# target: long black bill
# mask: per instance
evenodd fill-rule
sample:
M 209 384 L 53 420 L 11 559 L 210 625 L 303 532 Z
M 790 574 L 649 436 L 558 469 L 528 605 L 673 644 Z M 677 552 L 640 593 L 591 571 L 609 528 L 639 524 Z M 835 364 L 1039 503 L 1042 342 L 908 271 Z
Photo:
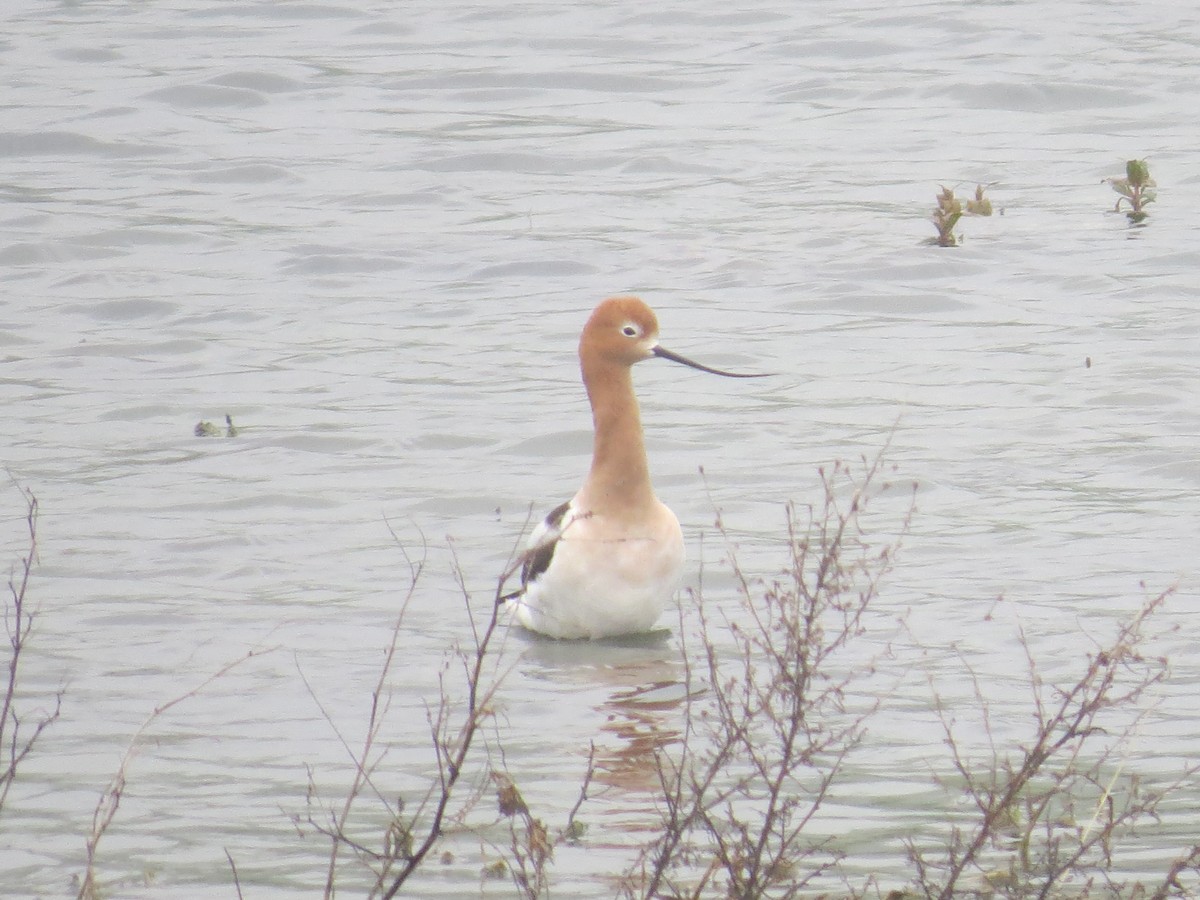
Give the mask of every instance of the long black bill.
M 693 361 L 659 346 L 655 346 L 652 351 L 655 356 L 679 363 L 698 370 L 725 377 L 744 378 L 767 377 L 770 373 L 737 373 L 725 371 L 709 367 Z

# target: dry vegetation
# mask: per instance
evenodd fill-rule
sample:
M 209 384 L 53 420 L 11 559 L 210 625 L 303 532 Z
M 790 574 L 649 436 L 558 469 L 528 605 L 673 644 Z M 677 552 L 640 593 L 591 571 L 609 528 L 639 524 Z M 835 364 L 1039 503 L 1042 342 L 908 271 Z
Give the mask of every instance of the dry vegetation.
M 735 617 L 713 622 L 696 596 L 697 648 L 683 647 L 682 659 L 702 659 L 700 670 L 688 672 L 688 700 L 679 744 L 660 753 L 656 759 L 661 795 L 656 833 L 622 880 L 624 897 L 697 896 L 794 897 L 837 866 L 839 853 L 823 841 L 807 838 L 806 826 L 818 812 L 850 752 L 862 741 L 870 711 L 849 712 L 845 702 L 862 670 L 842 660 L 851 644 L 865 632 L 863 619 L 894 556 L 896 544 L 872 548 L 858 526 L 871 496 L 867 489 L 879 473 L 876 465 L 868 469 L 862 486 L 852 485 L 850 470 L 839 464 L 822 474 L 823 500 L 816 508 L 787 507 L 787 562 L 780 576 L 767 581 L 748 576 L 730 556 L 739 594 Z
M 1158 808 L 1169 795 L 1194 777 L 1199 767 L 1187 767 L 1169 784 L 1149 785 L 1124 766 L 1126 745 L 1144 711 L 1142 696 L 1167 675 L 1166 659 L 1143 656 L 1146 624 L 1168 598 L 1170 591 L 1149 598 L 1109 641 L 1082 653 L 1083 671 L 1072 684 L 1047 684 L 1023 634 L 1020 642 L 1026 648 L 1032 715 L 1028 732 L 1016 748 L 992 745 L 986 759 L 976 761 L 960 748 L 952 711 L 935 697 L 960 792 L 972 813 L 954 827 L 944 845 L 930 848 L 907 843 L 916 874 L 913 895 L 944 900 L 959 896 L 1033 897 L 1076 896 L 1150 897 L 1188 896 L 1178 879 L 1183 867 L 1194 867 L 1200 845 L 1181 849 L 1183 855 L 1159 885 L 1123 884 L 1116 872 L 1123 843 L 1133 837 L 1135 828 L 1157 820 Z M 970 663 L 963 658 L 962 669 L 975 685 L 976 708 L 983 710 L 986 732 L 991 738 L 987 699 Z
M 877 461 L 856 473 L 840 463 L 822 474 L 823 497 L 813 508 L 787 508 L 787 562 L 779 576 L 763 580 L 743 572 L 729 543 L 737 602 L 728 615 L 694 597 L 682 613 L 679 634 L 684 681 L 677 722 L 663 724 L 670 739 L 651 744 L 657 810 L 624 870 L 597 887 L 598 895 L 630 898 L 951 897 L 1066 897 L 1159 898 L 1197 896 L 1200 844 L 1182 847 L 1158 880 L 1122 881 L 1121 854 L 1140 828 L 1153 824 L 1165 799 L 1197 773 L 1193 767 L 1162 783 L 1151 783 L 1127 768 L 1124 753 L 1146 692 L 1166 676 L 1166 660 L 1145 656 L 1146 626 L 1171 593 L 1153 596 L 1105 642 L 1081 643 L 1078 678 L 1060 685 L 1046 682 L 1026 641 L 1032 724 L 1024 740 L 975 759 L 960 746 L 952 710 L 935 694 L 933 702 L 942 719 L 952 777 L 944 781 L 953 825 L 935 838 L 907 839 L 908 860 L 897 859 L 893 870 L 857 884 L 844 873 L 842 851 L 825 837 L 808 833 L 854 750 L 864 739 L 873 708 L 849 700 L 872 667 L 856 646 L 900 540 L 873 546 L 860 521 L 873 497 L 898 488 L 885 483 Z M 487 850 L 479 877 L 508 881 L 514 897 L 552 897 L 555 849 L 565 844 L 587 845 L 588 835 L 577 821 L 592 788 L 594 748 L 573 809 L 554 811 L 563 824 L 552 828 L 530 808 L 505 760 L 503 728 L 491 711 L 504 674 L 488 663 L 505 585 L 522 561 L 518 559 L 498 581 L 486 625 L 473 630 L 471 646 L 448 655 L 438 707 L 428 714 L 438 772 L 412 810 L 384 801 L 390 824 L 371 842 L 352 840 L 345 816 L 315 815 L 312 800 L 306 822 L 334 842 L 326 897 L 333 894 L 339 846 L 372 869 L 373 897 L 421 896 L 421 877 L 435 860 L 453 862 L 451 851 L 436 852 L 445 838 L 472 833 Z M 355 762 L 365 779 L 350 792 L 352 802 L 378 766 L 368 743 Z M 988 702 L 977 680 L 975 704 L 987 720 Z M 969 660 L 962 659 L 963 676 L 975 680 Z M 461 675 L 457 691 L 449 683 L 451 672 Z
M 1122 855 L 1155 822 L 1175 790 L 1196 780 L 1196 765 L 1157 781 L 1138 774 L 1127 753 L 1150 691 L 1168 675 L 1167 661 L 1148 654 L 1149 626 L 1171 592 L 1151 596 L 1104 641 L 1080 637 L 1074 676 L 1049 682 L 1025 637 L 1030 717 L 1022 739 L 1004 747 L 992 735 L 986 686 L 965 656 L 959 662 L 991 746 L 983 753 L 968 749 L 957 722 L 961 709 L 933 693 L 947 754 L 945 828 L 906 839 L 907 856 L 874 878 L 852 880 L 837 844 L 811 828 L 866 733 L 874 705 L 862 702 L 873 660 L 860 641 L 912 513 L 912 495 L 885 480 L 879 461 L 856 470 L 840 464 L 822 472 L 823 495 L 813 507 L 787 507 L 786 563 L 773 578 L 751 577 L 737 563 L 736 546 L 725 536 L 737 598 L 703 605 L 699 590 L 681 612 L 682 697 L 664 740 L 650 746 L 655 811 L 624 870 L 597 884 L 597 895 L 631 898 L 792 898 L 1094 897 L 1157 900 L 1199 896 L 1200 842 L 1162 849 L 1173 858 L 1158 875 L 1131 880 Z M 510 886 L 501 893 L 530 899 L 553 896 L 556 848 L 589 845 L 583 825 L 596 772 L 595 747 L 580 748 L 588 763 L 573 806 L 544 815 L 530 808 L 504 752 L 505 725 L 496 713 L 505 673 L 497 643 L 506 625 L 501 597 L 523 560 L 517 557 L 497 581 L 486 616 L 472 617 L 469 642 L 448 652 L 438 676 L 440 693 L 426 709 L 432 767 L 423 790 L 397 799 L 383 775 L 404 762 L 387 757 L 388 684 L 405 631 L 403 608 L 390 635 L 360 741 L 342 741 L 353 764 L 349 785 L 327 801 L 310 771 L 307 810 L 293 819 L 300 832 L 327 841 L 323 896 L 362 892 L 372 897 L 419 896 L 470 833 L 485 850 L 479 877 Z M 28 727 L 17 679 L 33 621 L 26 597 L 36 551 L 36 499 L 26 491 L 29 550 L 13 571 L 6 611 L 10 651 L 0 727 L 5 767 L 0 773 L 0 813 L 20 764 L 60 713 L 61 694 L 35 709 Z M 78 896 L 99 897 L 95 863 L 101 839 L 114 821 L 133 758 L 151 722 L 257 652 L 231 662 L 198 687 L 152 710 L 97 804 Z M 872 501 L 888 491 L 910 497 L 895 539 L 875 545 L 861 522 Z M 409 599 L 423 576 L 424 558 L 410 561 Z M 234 855 L 229 855 L 232 889 L 243 896 Z M 470 598 L 456 562 L 462 600 L 470 613 Z
M 4 806 L 21 765 L 33 750 L 43 732 L 60 717 L 63 692 L 58 690 L 50 701 L 28 700 L 18 695 L 21 665 L 32 632 L 35 615 L 29 600 L 30 577 L 37 554 L 37 533 L 38 501 L 30 490 L 19 488 L 26 505 L 27 550 L 10 574 L 4 612 L 4 620 L 8 641 L 7 678 L 0 704 L 0 819 L 4 812 Z

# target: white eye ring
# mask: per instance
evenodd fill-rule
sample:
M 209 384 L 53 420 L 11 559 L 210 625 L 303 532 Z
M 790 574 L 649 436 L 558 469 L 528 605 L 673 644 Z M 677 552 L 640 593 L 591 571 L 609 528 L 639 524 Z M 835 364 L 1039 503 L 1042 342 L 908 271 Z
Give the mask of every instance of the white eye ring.
M 639 336 L 639 330 L 634 324 L 626 324 L 622 329 L 622 334 L 631 338 Z

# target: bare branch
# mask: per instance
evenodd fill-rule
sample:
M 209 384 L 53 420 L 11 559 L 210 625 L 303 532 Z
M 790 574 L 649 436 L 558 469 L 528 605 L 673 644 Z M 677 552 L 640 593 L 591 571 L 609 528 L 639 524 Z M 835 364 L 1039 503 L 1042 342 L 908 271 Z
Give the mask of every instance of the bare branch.
M 8 677 L 0 704 L 0 806 L 1 813 L 10 789 L 17 776 L 19 767 L 33 749 L 44 730 L 59 719 L 64 691 L 55 692 L 53 709 L 41 712 L 34 721 L 30 733 L 22 734 L 22 716 L 17 707 L 17 694 L 21 661 L 33 625 L 34 613 L 28 607 L 28 590 L 32 569 L 37 557 L 37 534 L 38 502 L 31 490 L 17 485 L 26 504 L 26 522 L 28 550 L 8 579 L 9 597 L 5 604 L 4 619 L 9 641 Z
M 125 789 L 128 772 L 144 734 L 157 719 L 174 707 L 194 697 L 210 685 L 250 659 L 272 652 L 275 648 L 249 651 L 223 666 L 195 687 L 156 707 L 134 734 L 111 780 L 100 796 L 93 814 L 91 831 L 86 843 L 86 871 L 77 896 L 81 900 L 94 900 L 98 895 L 95 873 L 96 856 L 99 844 L 116 815 Z
M 1145 658 L 1140 650 L 1146 624 L 1174 590 L 1169 589 L 1146 601 L 1132 617 L 1119 625 L 1113 639 L 1089 653 L 1081 676 L 1064 687 L 1044 683 L 1023 629 L 1017 632 L 1025 651 L 1033 698 L 1034 732 L 1015 754 L 1002 756 L 993 743 L 991 764 L 980 773 L 957 747 L 954 725 L 939 697 L 934 696 L 953 762 L 966 794 L 978 812 L 978 820 L 966 830 L 954 830 L 939 861 L 909 843 L 910 857 L 917 866 L 918 888 L 924 896 L 944 900 L 976 891 L 975 879 L 1008 896 L 1049 896 L 1069 877 L 1082 884 L 1096 877 L 1108 878 L 1115 840 L 1139 821 L 1154 817 L 1164 792 L 1143 790 L 1136 775 L 1127 775 L 1116 754 L 1119 747 L 1133 734 L 1144 711 L 1137 711 L 1138 699 L 1166 676 L 1165 660 Z M 964 659 L 964 668 L 972 675 L 977 704 L 987 710 L 980 682 Z M 1123 712 L 1134 717 L 1132 723 L 1113 731 L 1108 720 Z M 1080 825 L 1075 812 L 1085 804 L 1088 813 Z
M 857 482 L 840 462 L 822 474 L 824 493 L 818 506 L 800 512 L 787 506 L 788 562 L 781 577 L 769 583 L 749 578 L 737 562 L 730 537 L 718 515 L 717 529 L 731 548 L 729 559 L 740 601 L 736 616 L 727 618 L 717 631 L 703 605 L 696 603 L 704 670 L 690 673 L 682 745 L 657 757 L 664 798 L 655 838 L 644 847 L 620 883 L 625 897 L 796 897 L 836 868 L 841 856 L 828 841 L 804 836 L 862 734 L 870 710 L 849 712 L 846 691 L 860 672 L 840 661 L 865 628 L 864 615 L 893 559 L 898 540 L 880 552 L 869 549 L 859 519 L 880 488 L 875 483 L 882 463 L 876 458 Z M 684 647 L 684 661 L 695 656 Z

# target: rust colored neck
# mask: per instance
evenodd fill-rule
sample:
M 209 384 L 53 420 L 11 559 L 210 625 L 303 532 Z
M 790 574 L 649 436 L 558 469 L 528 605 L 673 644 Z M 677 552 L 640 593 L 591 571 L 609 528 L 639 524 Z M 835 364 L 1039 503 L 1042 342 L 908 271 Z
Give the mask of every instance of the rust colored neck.
M 581 359 L 584 380 L 593 412 L 594 430 L 594 446 L 591 470 L 579 496 L 585 506 L 604 510 L 612 516 L 624 511 L 636 515 L 654 502 L 638 406 L 633 388 L 631 366 L 600 359 L 590 359 L 585 355 Z

